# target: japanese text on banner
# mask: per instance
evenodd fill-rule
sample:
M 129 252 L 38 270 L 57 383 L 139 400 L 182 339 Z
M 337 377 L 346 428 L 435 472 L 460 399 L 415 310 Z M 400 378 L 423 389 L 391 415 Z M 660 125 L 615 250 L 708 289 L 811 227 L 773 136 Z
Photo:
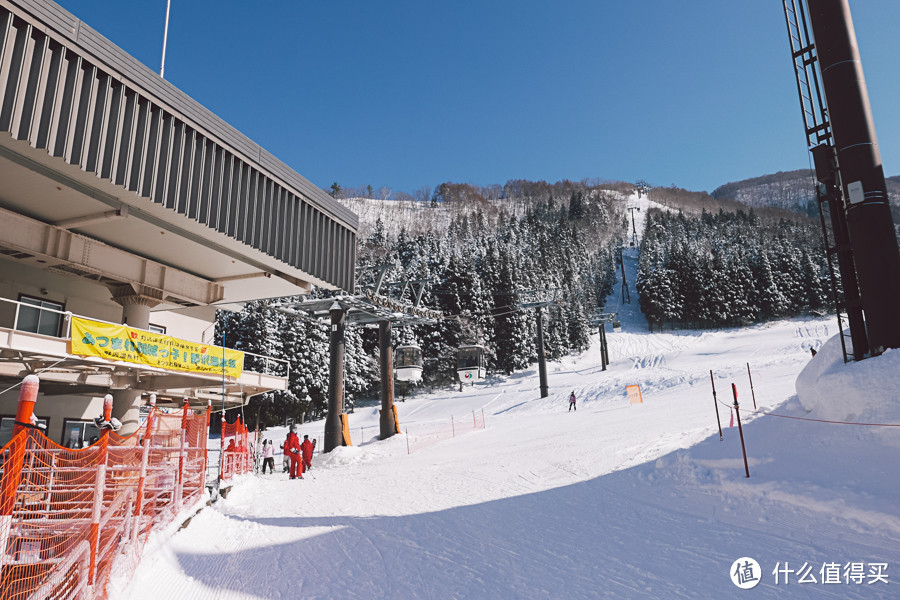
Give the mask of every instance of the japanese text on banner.
M 123 361 L 167 369 L 204 373 L 224 374 L 229 377 L 239 378 L 243 370 L 244 353 L 240 351 L 196 343 L 164 335 L 120 325 L 99 322 L 73 317 L 72 322 L 71 353 L 85 356 L 95 356 L 111 360 Z

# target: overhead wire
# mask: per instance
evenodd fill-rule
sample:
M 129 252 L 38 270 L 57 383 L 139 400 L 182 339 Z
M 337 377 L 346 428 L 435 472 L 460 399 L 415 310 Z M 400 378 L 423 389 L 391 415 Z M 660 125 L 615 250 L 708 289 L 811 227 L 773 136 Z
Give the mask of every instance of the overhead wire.
M 786 415 L 754 409 L 755 410 L 746 410 L 746 412 L 754 414 L 797 420 L 834 424 L 839 424 L 865 426 L 900 427 L 900 423 L 895 424 L 887 423 L 878 423 L 858 422 L 842 421 L 819 419 Z M 733 409 L 735 405 L 726 403 L 716 398 L 716 402 L 728 408 Z

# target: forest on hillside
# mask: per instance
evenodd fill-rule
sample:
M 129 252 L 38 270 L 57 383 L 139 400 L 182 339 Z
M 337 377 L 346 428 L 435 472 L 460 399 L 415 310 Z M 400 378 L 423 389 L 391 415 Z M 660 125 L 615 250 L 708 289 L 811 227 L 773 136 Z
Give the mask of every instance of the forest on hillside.
M 486 346 L 489 371 L 511 373 L 532 364 L 537 358 L 535 309 L 522 308 L 522 304 L 538 298 L 554 302 L 543 314 L 546 353 L 549 360 L 585 350 L 589 344 L 588 316 L 608 297 L 615 279 L 617 254 L 627 225 L 622 196 L 598 189 L 584 188 L 559 201 L 552 196 L 529 202 L 520 215 L 501 210 L 487 213 L 477 205 L 454 211 L 447 225 L 411 234 L 402 224 L 395 236 L 390 234 L 384 222 L 377 218 L 367 237 L 358 239 L 358 267 L 361 272 L 387 264 L 386 282 L 429 280 L 421 305 L 442 312 L 444 318 L 431 324 L 393 328 L 394 346 L 412 344 L 422 347 L 424 358 L 423 385 L 448 386 L 456 381 L 455 356 L 459 345 L 480 344 Z M 251 415 L 259 411 L 263 423 L 272 424 L 289 418 L 315 418 L 323 416 L 327 405 L 328 365 L 328 324 L 276 311 L 272 302 L 261 301 L 249 303 L 240 313 L 219 312 L 216 335 L 225 335 L 225 345 L 257 354 L 284 357 L 291 363 L 289 390 L 252 398 L 247 409 Z M 354 399 L 377 397 L 380 375 L 377 368 L 377 327 L 348 327 L 345 351 L 345 396 Z M 254 357 L 248 357 L 248 368 L 253 368 Z
M 810 219 L 786 220 L 762 220 L 753 210 L 730 213 L 703 213 L 696 217 L 667 211 L 653 210 L 647 215 L 641 247 L 636 285 L 641 308 L 652 330 L 663 326 L 705 328 L 745 325 L 773 319 L 826 310 L 829 304 L 830 280 L 819 225 Z
M 390 203 L 390 213 L 379 213 L 359 228 L 358 265 L 362 274 L 386 264 L 386 282 L 428 281 L 421 306 L 441 311 L 443 319 L 426 325 L 393 327 L 393 346 L 416 344 L 424 351 L 423 386 L 455 385 L 455 350 L 461 345 L 480 344 L 486 346 L 489 372 L 511 373 L 533 364 L 537 358 L 535 309 L 522 307 L 528 302 L 552 300 L 543 313 L 546 355 L 551 361 L 589 346 L 589 316 L 602 307 L 615 286 L 617 267 L 632 226 L 626 212 L 627 183 L 620 191 L 606 183 L 533 183 L 517 181 L 483 190 L 467 184 L 443 184 L 430 194 L 434 202 Z M 794 218 L 777 217 L 676 188 L 656 188 L 650 194 L 666 206 L 647 214 L 636 282 L 640 305 L 653 330 L 665 327 L 716 327 L 741 325 L 826 309 L 829 285 L 818 223 L 794 212 Z M 250 302 L 240 313 L 220 312 L 216 329 L 228 346 L 263 355 L 285 357 L 290 363 L 289 390 L 252 398 L 247 409 L 252 416 L 258 411 L 264 424 L 323 417 L 327 406 L 329 323 L 278 311 L 275 301 Z M 344 391 L 347 402 L 378 397 L 377 326 L 359 326 L 346 330 Z M 406 288 L 404 301 L 411 301 L 412 288 Z M 326 297 L 331 294 L 318 289 L 313 296 Z M 249 356 L 247 366 L 252 369 L 256 358 Z M 398 387 L 398 398 L 407 391 Z

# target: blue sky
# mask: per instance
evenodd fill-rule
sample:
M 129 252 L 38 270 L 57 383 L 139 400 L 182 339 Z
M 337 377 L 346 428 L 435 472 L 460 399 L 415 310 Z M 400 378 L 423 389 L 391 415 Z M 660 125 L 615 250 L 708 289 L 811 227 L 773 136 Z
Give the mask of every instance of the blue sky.
M 781 2 L 704 0 L 580 1 L 358 0 L 237 2 L 229 0 L 172 0 L 165 78 L 319 186 L 386 186 L 409 193 L 447 181 L 488 185 L 514 179 L 545 180 L 603 178 L 711 191 L 720 184 L 779 171 L 809 167 Z M 900 58 L 900 3 L 895 0 L 850 0 L 886 175 L 900 174 L 900 78 L 896 77 Z M 63 0 L 62 6 L 151 68 L 159 72 L 166 0 Z

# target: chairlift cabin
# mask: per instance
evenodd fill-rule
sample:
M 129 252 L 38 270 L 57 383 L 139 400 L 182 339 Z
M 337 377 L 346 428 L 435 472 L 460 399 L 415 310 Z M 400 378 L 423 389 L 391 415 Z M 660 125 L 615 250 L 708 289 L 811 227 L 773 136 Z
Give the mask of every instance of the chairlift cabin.
M 423 357 L 421 348 L 417 346 L 399 346 L 395 349 L 394 356 L 394 369 L 395 377 L 398 381 L 409 382 L 418 382 L 422 380 L 423 362 Z
M 482 379 L 486 376 L 485 359 L 485 347 L 478 345 L 470 345 L 458 347 L 457 364 L 457 371 L 461 383 L 473 383 Z

